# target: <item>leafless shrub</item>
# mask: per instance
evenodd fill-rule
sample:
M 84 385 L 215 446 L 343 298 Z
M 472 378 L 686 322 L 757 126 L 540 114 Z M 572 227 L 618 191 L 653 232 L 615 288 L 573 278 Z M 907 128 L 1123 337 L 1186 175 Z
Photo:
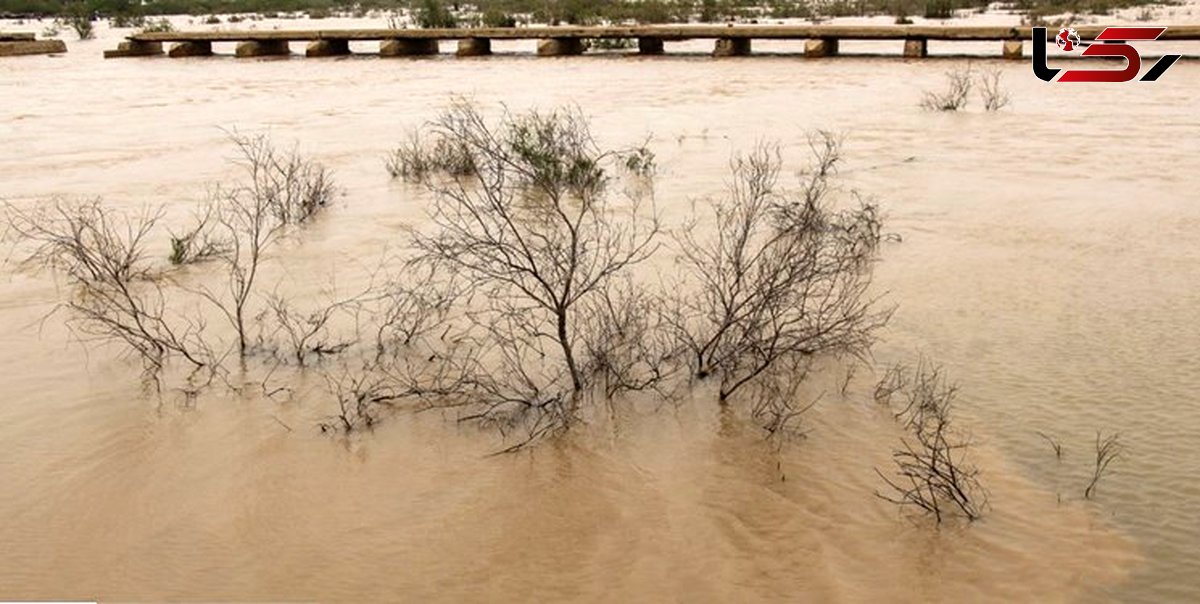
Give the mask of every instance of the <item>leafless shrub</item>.
M 564 363 L 546 362 L 555 356 L 555 343 L 549 338 L 536 338 L 536 324 L 524 313 L 506 312 L 500 316 L 490 312 L 487 325 L 475 324 L 478 333 L 462 343 L 467 354 L 450 353 L 458 357 L 452 366 L 457 372 L 443 373 L 440 394 L 451 393 L 440 404 L 460 410 L 459 422 L 475 422 L 500 429 L 504 435 L 523 430 L 524 436 L 507 449 L 515 450 L 539 439 L 557 434 L 569 428 L 578 418 L 579 405 L 587 393 L 574 389 L 569 369 Z M 476 315 L 477 321 L 488 315 Z
M 540 439 L 563 432 L 576 420 L 577 403 L 585 394 L 573 390 L 565 364 L 544 362 L 554 355 L 553 341 L 529 337 L 530 321 L 523 313 L 495 314 L 494 308 L 487 312 L 468 314 L 466 324 L 447 326 L 452 330 L 420 354 L 410 353 L 387 359 L 390 393 L 395 399 L 410 398 L 416 410 L 437 410 L 453 412 L 458 422 L 498 429 L 507 439 L 518 432 L 523 435 L 503 451 L 514 451 Z
M 950 413 L 958 388 L 946 382 L 940 367 L 929 365 L 922 361 L 912 374 L 912 382 L 893 391 L 898 371 L 885 375 L 886 384 L 877 388 L 877 392 L 901 392 L 905 395 L 896 414 L 912 437 L 901 439 L 902 447 L 893 453 L 895 473 L 891 478 L 877 469 L 877 473 L 889 487 L 888 494 L 875 493 L 881 498 L 901 506 L 914 506 L 932 515 L 939 524 L 948 514 L 957 512 L 968 520 L 978 519 L 986 506 L 986 494 L 978 480 L 979 473 L 968 457 L 969 439 L 951 427 Z
M 165 275 L 146 260 L 145 241 L 162 217 L 162 210 L 144 212 L 139 216 L 118 216 L 96 202 L 71 204 L 59 201 L 46 211 L 18 212 L 9 207 L 10 223 L 21 238 L 35 245 L 28 260 L 65 272 L 78 286 L 79 292 L 68 305 L 79 319 L 80 333 L 124 342 L 140 355 L 149 370 L 157 374 L 169 354 L 176 354 L 198 367 L 211 364 L 213 354 L 198 335 L 205 325 L 200 319 L 168 318 L 162 282 Z M 289 226 L 307 222 L 332 199 L 335 189 L 326 169 L 291 152 L 278 152 L 264 136 L 248 137 L 233 134 L 231 138 L 241 154 L 236 163 L 244 169 L 246 180 L 233 188 L 217 190 L 204 211 L 184 233 L 172 236 L 170 262 L 177 265 L 216 258 L 227 271 L 227 286 L 222 293 L 203 286 L 194 291 L 214 304 L 236 330 L 239 355 L 245 356 L 250 340 L 248 333 L 249 304 L 258 280 L 260 264 L 268 247 L 278 240 Z M 273 307 L 284 331 L 305 341 L 317 335 L 305 332 L 282 300 L 276 299 Z
M 907 430 L 914 431 L 921 429 L 933 417 L 946 415 L 958 393 L 958 385 L 947 382 L 942 366 L 932 364 L 922 358 L 911 372 L 911 379 L 905 383 L 902 392 L 903 396 L 898 403 L 889 400 L 897 418 Z
M 306 222 L 332 202 L 337 190 L 329 170 L 323 165 L 305 158 L 295 149 L 288 151 L 280 151 L 266 135 L 241 135 L 235 132 L 229 137 L 238 150 L 240 155 L 232 161 L 243 168 L 246 180 L 240 187 L 238 193 L 259 200 L 277 223 L 284 225 L 294 225 Z
M 995 68 L 982 72 L 979 76 L 980 95 L 986 111 L 997 111 L 1008 105 L 1011 99 L 1010 93 L 1002 87 L 1002 72 Z
M 229 247 L 229 251 L 220 257 L 227 275 L 224 291 L 216 291 L 204 285 L 197 291 L 220 311 L 235 331 L 239 356 L 245 357 L 251 341 L 248 319 L 252 315 L 249 305 L 259 277 L 259 270 L 266 252 L 284 233 L 286 225 L 276 221 L 266 198 L 235 189 L 228 192 L 218 192 L 213 206 L 218 224 Z
M 487 420 L 536 411 L 531 434 L 544 435 L 568 425 L 588 385 L 593 361 L 587 357 L 583 328 L 607 324 L 597 311 L 615 281 L 654 252 L 659 225 L 656 213 L 642 209 L 638 197 L 621 209 L 607 196 L 604 164 L 615 156 L 596 147 L 584 117 L 574 110 L 504 115 L 496 125 L 489 124 L 473 106 L 459 101 L 444 112 L 430 127 L 437 136 L 469 151 L 477 166 L 473 177 L 427 182 L 434 195 L 431 210 L 433 232 L 414 232 L 414 241 L 423 262 L 455 277 L 485 304 L 469 313 L 470 324 L 459 337 L 475 353 L 456 362 L 468 378 L 454 382 L 468 388 L 481 411 L 464 417 Z
M 85 337 L 123 343 L 141 360 L 148 374 L 156 376 L 171 355 L 179 357 L 197 368 L 211 364 L 211 353 L 201 337 L 204 324 L 167 314 L 167 301 L 162 287 L 163 275 L 148 259 L 145 243 L 163 215 L 161 209 L 145 209 L 136 214 L 123 214 L 104 207 L 100 200 L 73 202 L 58 199 L 31 210 L 22 210 L 8 203 L 3 207 L 10 234 L 23 249 L 23 266 L 32 269 L 48 269 L 67 278 L 74 290 L 69 300 L 63 304 L 70 313 L 70 326 Z
M 945 91 L 926 91 L 921 102 L 921 107 L 927 110 L 946 111 L 956 111 L 962 109 L 968 104 L 969 96 L 973 86 L 973 75 L 969 65 L 946 72 L 947 82 Z
M 197 292 L 219 309 L 236 332 L 238 354 L 245 358 L 251 341 L 248 322 L 251 298 L 258 283 L 259 271 L 267 250 L 284 235 L 289 227 L 307 222 L 321 209 L 327 206 L 336 190 L 326 168 L 301 157 L 294 152 L 285 153 L 277 151 L 265 136 L 246 137 L 235 134 L 230 136 L 242 155 L 235 162 L 243 168 L 246 180 L 235 187 L 215 190 L 204 216 L 214 222 L 215 236 L 226 251 L 218 256 L 227 272 L 225 292 L 202 286 Z
M 782 189 L 777 182 L 781 163 L 777 147 L 761 145 L 748 155 L 734 159 L 728 194 L 710 204 L 715 218 L 714 235 L 705 237 L 694 217 L 678 236 L 682 267 L 700 291 L 687 293 L 675 325 L 691 357 L 696 378 L 720 375 L 722 401 L 772 367 L 779 359 L 830 352 L 858 355 L 872 344 L 876 330 L 885 324 L 890 315 L 866 294 L 870 281 L 869 268 L 879 243 L 878 213 L 870 206 L 842 212 L 831 208 L 832 179 L 839 157 L 839 143 L 830 133 L 819 133 L 810 140 L 816 161 L 799 190 Z
M 1110 464 L 1122 455 L 1124 448 L 1119 439 L 1119 433 L 1115 433 L 1105 438 L 1099 430 L 1096 435 L 1095 446 L 1095 462 L 1091 479 L 1084 492 L 1085 499 L 1090 499 L 1095 490 L 1098 483 L 1108 470 Z

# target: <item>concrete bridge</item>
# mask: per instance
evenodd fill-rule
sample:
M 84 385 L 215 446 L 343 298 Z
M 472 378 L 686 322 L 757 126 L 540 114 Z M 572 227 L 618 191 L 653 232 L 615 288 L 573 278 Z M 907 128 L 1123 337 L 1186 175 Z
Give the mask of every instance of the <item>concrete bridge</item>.
M 0 56 L 8 56 L 63 53 L 67 51 L 65 43 L 60 40 L 36 40 L 33 33 L 8 33 L 0 32 Z
M 806 40 L 804 55 L 811 58 L 837 55 L 840 40 L 895 40 L 904 44 L 902 56 L 912 58 L 926 57 L 928 40 L 1000 42 L 1000 56 L 1007 59 L 1022 59 L 1022 45 L 1032 36 L 1030 27 L 905 26 L 769 25 L 645 25 L 641 26 L 397 29 L 226 31 L 144 33 L 132 35 L 115 50 L 105 52 L 105 58 L 164 55 L 163 43 L 172 44 L 167 54 L 172 57 L 212 56 L 212 44 L 218 42 L 236 43 L 236 57 L 289 55 L 291 42 L 307 42 L 306 57 L 324 57 L 350 54 L 349 42 L 379 41 L 379 55 L 389 57 L 439 54 L 439 41 L 458 40 L 457 56 L 482 56 L 491 54 L 491 40 L 536 40 L 538 56 L 580 55 L 586 51 L 586 41 L 597 39 L 620 39 L 637 40 L 637 53 L 645 55 L 663 54 L 664 42 L 700 39 L 714 40 L 713 56 L 750 56 L 753 40 Z M 1160 39 L 1200 40 L 1200 26 L 1171 26 Z M 1076 28 L 1083 39 L 1094 38 L 1105 26 L 1083 26 Z M 1053 41 L 1056 30 L 1047 30 L 1047 41 Z

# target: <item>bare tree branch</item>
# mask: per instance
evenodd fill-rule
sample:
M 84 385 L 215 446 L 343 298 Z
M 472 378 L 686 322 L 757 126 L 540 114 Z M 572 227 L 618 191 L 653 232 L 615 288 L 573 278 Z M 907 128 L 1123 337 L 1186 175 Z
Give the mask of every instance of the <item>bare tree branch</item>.
M 969 520 L 979 519 L 987 505 L 987 495 L 978 480 L 979 471 L 968 458 L 970 440 L 951 427 L 951 409 L 958 390 L 956 386 L 947 382 L 940 366 L 927 364 L 923 359 L 912 374 L 912 382 L 902 381 L 898 387 L 896 375 L 909 372 L 889 371 L 875 392 L 889 392 L 888 398 L 876 399 L 892 405 L 890 394 L 903 393 L 896 416 L 912 436 L 901 440 L 902 448 L 892 453 L 896 471 L 891 477 L 876 469 L 876 473 L 889 487 L 888 494 L 876 493 L 880 498 L 901 506 L 914 506 L 932 515 L 939 524 L 950 514 L 956 512 Z
M 777 185 L 781 162 L 777 147 L 764 145 L 732 161 L 732 177 L 727 195 L 710 203 L 715 225 L 711 236 L 701 236 L 700 218 L 693 218 L 678 237 L 682 267 L 699 292 L 688 292 L 674 323 L 686 349 L 690 351 L 695 377 L 721 376 L 720 400 L 724 400 L 765 372 L 779 359 L 829 352 L 860 355 L 873 343 L 875 332 L 888 321 L 890 311 L 878 309 L 877 301 L 867 294 L 870 281 L 869 269 L 878 245 L 880 231 L 877 210 L 869 204 L 847 212 L 831 208 L 832 179 L 839 159 L 839 143 L 831 134 L 819 133 L 810 140 L 815 160 L 799 190 L 786 190 Z
M 1090 499 L 1100 480 L 1107 472 L 1110 464 L 1121 456 L 1125 450 L 1119 439 L 1119 433 L 1115 433 L 1105 438 L 1099 430 L 1096 435 L 1095 446 L 1095 462 L 1091 478 L 1084 492 L 1085 499 Z
M 461 339 L 473 342 L 473 356 L 458 360 L 467 377 L 454 382 L 482 394 L 481 412 L 465 416 L 471 419 L 505 417 L 536 410 L 533 433 L 550 433 L 570 422 L 599 362 L 591 361 L 583 329 L 611 326 L 603 300 L 617 297 L 608 293 L 614 282 L 657 250 L 658 216 L 635 196 L 620 208 L 608 195 L 605 165 L 617 155 L 597 148 L 584 117 L 576 110 L 504 115 L 492 125 L 470 104 L 458 101 L 432 124 L 433 135 L 471 156 L 474 169 L 469 176 L 426 182 L 433 194 L 431 232 L 414 231 L 414 241 L 422 262 L 458 279 L 467 291 L 486 302 L 471 312 Z
M 64 306 L 70 311 L 70 326 L 86 339 L 121 342 L 141 360 L 148 376 L 157 376 L 171 356 L 179 357 L 198 369 L 212 364 L 214 355 L 202 338 L 205 323 L 166 312 L 168 305 L 162 284 L 166 277 L 147 259 L 146 242 L 162 217 L 162 209 L 144 209 L 136 214 L 122 214 L 106 208 L 99 200 L 73 202 L 57 199 L 36 209 L 23 210 L 7 203 L 3 208 L 10 237 L 14 237 L 23 250 L 22 267 L 29 269 L 47 269 L 66 277 L 74 290 Z

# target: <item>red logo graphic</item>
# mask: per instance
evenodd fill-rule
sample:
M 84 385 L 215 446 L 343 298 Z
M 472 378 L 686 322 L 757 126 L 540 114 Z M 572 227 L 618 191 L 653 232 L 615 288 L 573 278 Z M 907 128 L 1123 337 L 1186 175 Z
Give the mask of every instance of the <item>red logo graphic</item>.
M 1055 81 L 1055 76 L 1062 72 L 1056 82 L 1127 82 L 1136 79 L 1141 69 L 1141 56 L 1134 47 L 1121 42 L 1157 40 L 1167 28 L 1163 27 L 1107 27 L 1096 36 L 1094 43 L 1084 43 L 1074 28 L 1062 27 L 1053 40 L 1062 51 L 1073 52 L 1077 46 L 1083 47 L 1082 57 L 1118 57 L 1126 59 L 1126 66 L 1122 69 L 1076 69 L 1066 70 L 1048 67 L 1046 54 L 1047 31 L 1045 27 L 1033 27 L 1033 70 L 1036 76 L 1046 82 Z M 1138 80 L 1144 82 L 1155 81 L 1182 56 L 1177 54 L 1164 55 Z
M 1068 52 L 1074 51 L 1074 46 L 1080 43 L 1080 39 L 1077 31 L 1073 28 L 1061 28 L 1056 38 L 1056 43 L 1061 50 Z

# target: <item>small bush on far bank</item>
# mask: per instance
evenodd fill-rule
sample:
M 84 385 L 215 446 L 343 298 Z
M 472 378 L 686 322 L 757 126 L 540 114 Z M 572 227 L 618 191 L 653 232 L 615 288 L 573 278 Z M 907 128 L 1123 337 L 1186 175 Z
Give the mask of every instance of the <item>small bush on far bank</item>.
M 425 28 L 454 28 L 458 26 L 458 20 L 450 9 L 439 0 L 421 0 L 418 5 L 414 7 L 413 12 L 414 20 L 418 27 Z

